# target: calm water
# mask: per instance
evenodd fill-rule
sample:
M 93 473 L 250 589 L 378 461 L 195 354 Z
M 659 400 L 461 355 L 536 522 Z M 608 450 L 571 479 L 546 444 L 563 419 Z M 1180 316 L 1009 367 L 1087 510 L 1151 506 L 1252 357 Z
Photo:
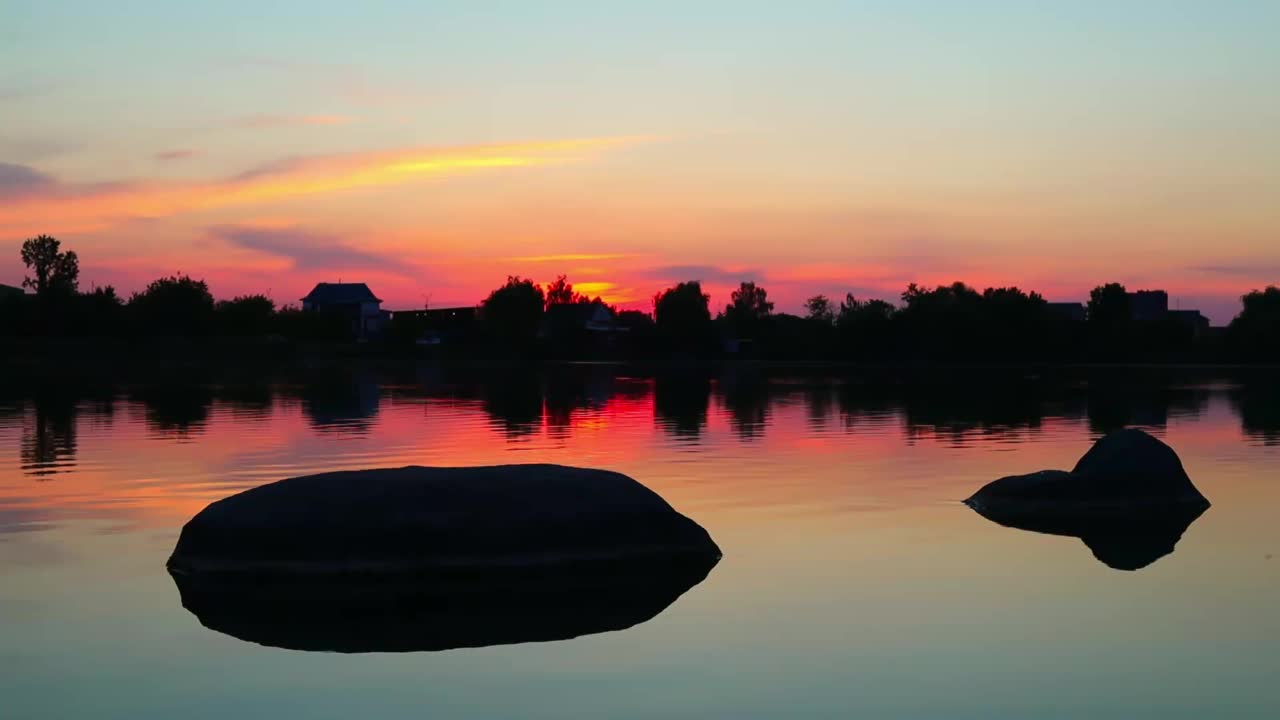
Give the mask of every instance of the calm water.
M 1280 407 L 1274 387 L 1220 381 L 1136 386 L 1130 381 L 1052 386 L 955 383 L 948 389 L 830 381 L 660 380 L 618 377 L 604 369 L 551 376 L 451 383 L 431 374 L 393 380 L 358 371 L 301 383 L 21 388 L 0 401 L 0 718 L 434 717 L 439 718 L 1063 717 L 1278 717 L 1280 713 Z M 644 482 L 710 531 L 725 553 L 713 573 L 654 619 L 625 630 L 562 641 L 435 652 L 358 654 L 312 653 L 258 646 L 205 628 L 182 605 L 164 566 L 182 524 L 211 501 L 256 484 L 315 471 L 412 464 L 464 465 L 544 461 L 617 469 Z M 996 476 L 1072 464 L 1100 432 L 1127 424 L 1146 428 L 1173 446 L 1213 507 L 1188 528 L 1171 553 L 1134 572 L 1108 568 L 1077 538 L 1037 534 L 994 525 L 957 502 Z

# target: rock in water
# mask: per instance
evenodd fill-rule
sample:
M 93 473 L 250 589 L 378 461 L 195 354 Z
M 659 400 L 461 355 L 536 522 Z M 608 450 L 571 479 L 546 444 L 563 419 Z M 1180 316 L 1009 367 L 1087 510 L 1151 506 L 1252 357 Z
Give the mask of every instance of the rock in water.
M 1001 478 L 986 485 L 964 502 L 972 507 L 1006 505 L 1010 511 L 1038 512 L 1042 508 L 1059 511 L 1071 505 L 1081 510 L 1148 505 L 1189 505 L 1207 508 L 1209 504 L 1190 481 L 1174 451 L 1159 440 L 1140 430 L 1126 429 L 1104 436 L 1078 461 L 1073 471 L 1050 470 Z
M 718 559 L 721 553 L 706 531 L 643 485 L 619 473 L 554 465 L 510 465 L 466 468 L 411 467 L 330 473 L 293 478 L 254 488 L 210 504 L 187 523 L 167 564 L 172 572 L 193 575 L 224 574 L 284 574 L 306 575 L 471 572 L 516 568 L 580 566 L 604 567 L 685 558 Z
M 333 473 L 282 480 L 212 503 L 186 524 L 168 565 L 184 604 L 206 627 L 251 642 L 290 649 L 347 652 L 400 652 L 556 640 L 626 628 L 654 617 L 709 574 L 721 553 L 706 531 L 642 485 L 619 473 L 549 465 L 513 465 L 470 468 L 406 468 Z
M 1140 501 L 1156 499 L 1207 506 L 1207 501 L 1192 484 L 1175 452 L 1165 443 L 1141 430 L 1125 429 L 1108 434 L 1097 441 L 1076 464 L 1072 471 L 1074 475 L 1093 483 L 1099 491 L 1118 498 L 1129 498 Z
M 989 520 L 1012 528 L 1081 538 L 1098 560 L 1116 569 L 1137 570 L 1170 553 L 1187 528 L 1211 505 L 1208 500 L 1193 486 L 1174 450 L 1141 430 L 1129 429 L 1112 433 L 1098 440 L 1071 471 L 1051 470 L 1001 478 L 986 485 L 964 502 Z

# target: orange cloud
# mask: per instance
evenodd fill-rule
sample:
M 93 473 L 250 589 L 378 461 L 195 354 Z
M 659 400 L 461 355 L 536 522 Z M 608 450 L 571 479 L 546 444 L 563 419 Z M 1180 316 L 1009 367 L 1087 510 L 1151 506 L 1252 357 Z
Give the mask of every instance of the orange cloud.
M 579 253 L 567 253 L 543 255 L 507 257 L 502 260 L 518 262 L 550 262 L 573 261 L 590 261 L 632 258 L 638 256 L 629 254 L 601 254 Z
M 291 196 L 332 192 L 362 187 L 396 184 L 481 170 L 535 166 L 576 161 L 586 154 L 634 142 L 636 138 L 615 137 L 575 139 L 443 148 L 413 148 L 289 159 L 228 178 L 203 182 L 154 181 L 77 186 L 54 182 L 0 206 L 0 230 L 18 234 L 56 228 L 60 231 L 96 229 L 120 219 L 162 217 L 229 206 L 253 204 Z

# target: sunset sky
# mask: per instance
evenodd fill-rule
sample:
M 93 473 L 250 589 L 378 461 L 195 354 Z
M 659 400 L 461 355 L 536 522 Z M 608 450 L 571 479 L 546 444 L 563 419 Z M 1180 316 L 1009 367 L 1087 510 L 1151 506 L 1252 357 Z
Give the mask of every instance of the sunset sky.
M 320 2 L 124 3 L 0 0 L 0 283 L 18 285 L 25 274 L 17 252 L 23 238 L 46 232 L 80 254 L 83 286 L 112 284 L 125 295 L 161 275 L 182 271 L 207 280 L 216 297 L 263 291 L 280 303 L 296 301 L 318 280 L 367 281 L 389 309 L 474 304 L 511 273 L 545 282 L 564 272 L 579 289 L 646 310 L 653 292 L 677 280 L 702 279 L 721 307 L 731 286 L 747 278 L 764 284 L 782 311 L 797 312 L 808 294 L 896 298 L 907 282 L 1021 286 L 1056 300 L 1083 299 L 1091 286 L 1108 281 L 1167 289 L 1176 305 L 1202 308 L 1219 324 L 1231 319 L 1243 291 L 1280 281 L 1280 3 L 1272 2 L 948 2 Z

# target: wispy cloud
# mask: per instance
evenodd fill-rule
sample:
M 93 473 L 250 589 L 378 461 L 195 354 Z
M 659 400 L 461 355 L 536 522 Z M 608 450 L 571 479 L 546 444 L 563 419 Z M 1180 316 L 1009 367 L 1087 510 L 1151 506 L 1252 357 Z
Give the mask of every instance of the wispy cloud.
M 40 192 L 55 187 L 57 183 L 55 179 L 34 169 L 24 165 L 5 163 L 0 162 L 0 198 L 11 198 Z
M 693 280 L 722 284 L 746 281 L 765 281 L 768 275 L 760 269 L 729 269 L 714 265 L 667 265 L 640 270 L 639 274 L 645 277 L 658 280 L 679 282 Z
M 1272 263 L 1230 263 L 1226 264 L 1218 264 L 1194 266 L 1190 268 L 1192 271 L 1211 274 L 1245 277 L 1280 276 L 1280 264 Z
M 292 115 L 255 114 L 238 118 L 233 123 L 233 127 L 248 129 L 257 129 L 287 127 L 324 126 L 338 126 L 351 124 L 355 120 L 349 116 L 329 114 Z
M 619 254 L 609 253 L 603 254 L 581 253 L 566 253 L 562 254 L 556 254 L 525 256 L 516 256 L 504 258 L 502 260 L 517 262 L 560 262 L 593 261 L 633 258 L 639 256 L 631 254 Z
M 217 226 L 210 229 L 210 235 L 236 246 L 289 260 L 295 270 L 326 270 L 359 269 L 384 271 L 396 274 L 408 274 L 413 270 L 400 258 L 391 257 L 350 246 L 336 237 L 299 228 L 266 228 L 247 226 Z
M 53 89 L 53 85 L 49 83 L 28 83 L 0 85 L 0 103 L 28 99 L 47 94 Z
M 268 71 L 287 76 L 291 85 L 305 84 L 317 88 L 323 88 L 335 96 L 359 103 L 364 106 L 413 100 L 418 94 L 410 88 L 397 89 L 370 78 L 364 69 L 350 64 L 322 62 L 300 62 L 296 60 L 261 56 L 242 56 L 231 60 L 235 66 Z
M 297 157 L 278 161 L 225 179 L 197 182 L 160 180 L 92 185 L 45 182 L 0 207 L 0 231 L 50 227 L 88 229 L 122 219 L 155 218 L 223 207 L 261 203 L 285 197 L 336 192 L 354 188 L 391 185 L 472 172 L 573 162 L 605 150 L 636 142 L 638 138 L 606 137 L 474 146 L 394 149 L 385 151 Z M 15 185 L 33 188 L 33 177 L 13 169 Z
M 164 162 L 180 160 L 191 158 L 201 154 L 199 150 L 190 148 L 184 148 L 182 149 L 175 149 L 157 152 L 153 156 L 155 160 Z

